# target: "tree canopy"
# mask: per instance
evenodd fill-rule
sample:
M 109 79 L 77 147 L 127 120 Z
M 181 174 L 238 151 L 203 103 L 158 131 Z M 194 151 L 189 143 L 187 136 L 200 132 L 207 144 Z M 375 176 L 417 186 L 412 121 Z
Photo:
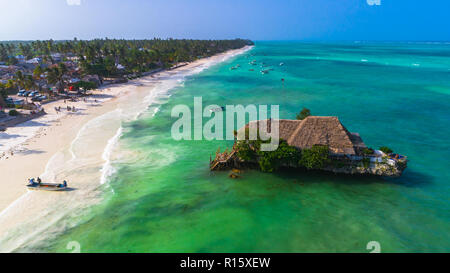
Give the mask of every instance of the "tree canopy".
M 125 69 L 122 73 L 136 73 L 143 72 L 156 67 L 170 67 L 180 62 L 189 62 L 204 57 L 208 57 L 223 52 L 227 50 L 240 48 L 244 46 L 254 44 L 250 41 L 241 39 L 227 40 L 200 40 L 178 39 L 161 39 L 155 38 L 151 40 L 124 40 L 110 39 L 80 40 L 76 39 L 69 41 L 56 41 L 50 40 L 46 41 L 12 42 L 0 43 L 0 61 L 7 62 L 15 62 L 17 61 L 13 56 L 20 54 L 25 56 L 28 59 L 35 57 L 42 57 L 44 61 L 55 62 L 55 52 L 68 56 L 78 57 L 84 71 L 88 74 L 94 74 L 104 77 L 117 75 L 118 71 L 117 64 L 121 64 Z
M 301 112 L 297 114 L 296 119 L 298 120 L 302 120 L 308 117 L 309 116 L 311 116 L 311 113 L 309 109 L 305 108 L 303 108 Z
M 101 83 L 105 77 L 118 77 L 130 75 L 134 77 L 156 68 L 169 68 L 176 65 L 180 62 L 190 62 L 200 58 L 207 57 L 233 49 L 237 49 L 254 43 L 248 40 L 239 39 L 229 40 L 209 40 L 167 39 L 137 40 L 98 39 L 92 40 L 80 40 L 76 39 L 69 41 L 55 41 L 51 40 L 41 41 L 0 42 L 0 61 L 11 65 L 18 64 L 18 59 L 14 56 L 21 54 L 27 59 L 39 56 L 46 65 L 42 66 L 38 65 L 30 76 L 18 70 L 14 80 L 17 87 L 29 89 L 36 86 L 35 82 L 42 79 L 41 75 L 47 73 L 47 83 L 58 85 L 59 91 L 64 91 L 66 77 L 73 75 L 72 64 L 64 65 L 64 61 L 73 60 L 80 69 L 76 71 L 76 76 L 97 75 Z M 91 89 L 95 87 L 83 83 L 85 89 Z M 40 83 L 37 87 L 40 89 Z

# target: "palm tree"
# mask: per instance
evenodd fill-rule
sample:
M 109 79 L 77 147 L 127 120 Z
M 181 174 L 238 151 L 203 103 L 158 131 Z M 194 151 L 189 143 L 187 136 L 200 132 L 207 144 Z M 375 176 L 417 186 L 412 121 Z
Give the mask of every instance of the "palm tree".
M 26 90 L 29 90 L 36 86 L 33 78 L 31 75 L 24 75 L 21 70 L 17 71 L 15 76 L 14 77 L 14 81 L 20 91 L 21 88 L 23 88 Z M 26 102 L 28 103 L 28 97 L 24 97 L 26 98 Z
M 52 67 L 47 69 L 48 74 L 47 76 L 47 80 L 49 84 L 58 84 L 58 91 L 60 92 L 64 91 L 65 82 L 64 81 L 64 77 L 68 70 L 64 63 L 60 63 L 58 66 Z
M 33 72 L 33 77 L 37 82 L 38 88 L 40 92 L 41 90 L 40 80 L 42 79 L 42 75 L 44 72 L 43 68 L 40 65 L 36 66 L 36 67 Z
M 20 89 L 25 87 L 25 77 L 21 70 L 17 71 L 13 79 L 14 82 L 18 88 L 20 91 Z
M 24 81 L 25 87 L 25 89 L 29 90 L 34 88 L 37 87 L 34 79 L 32 75 L 26 75 L 25 78 L 25 83 Z

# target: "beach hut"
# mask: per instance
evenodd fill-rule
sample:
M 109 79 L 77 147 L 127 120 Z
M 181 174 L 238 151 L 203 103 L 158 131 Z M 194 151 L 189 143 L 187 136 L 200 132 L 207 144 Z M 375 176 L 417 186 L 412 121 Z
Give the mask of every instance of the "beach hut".
M 348 155 L 346 156 L 359 155 L 366 146 L 358 133 L 351 133 L 345 128 L 337 117 L 314 116 L 310 116 L 302 120 L 279 120 L 279 138 L 287 141 L 288 145 L 303 149 L 309 149 L 316 145 L 328 146 L 332 155 L 341 156 Z M 249 128 L 249 124 L 257 122 L 257 127 L 262 126 L 261 122 L 266 122 L 267 130 L 270 131 L 271 124 L 270 120 L 263 120 L 261 121 L 254 121 L 247 124 L 245 128 Z

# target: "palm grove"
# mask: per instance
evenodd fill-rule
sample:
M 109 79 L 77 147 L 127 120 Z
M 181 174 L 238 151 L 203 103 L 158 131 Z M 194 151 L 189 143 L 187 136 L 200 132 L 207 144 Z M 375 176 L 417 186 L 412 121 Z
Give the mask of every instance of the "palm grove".
M 17 55 L 22 55 L 26 61 L 36 57 L 40 57 L 41 63 L 36 66 L 33 71 L 28 72 L 17 71 L 12 79 L 0 85 L 0 91 L 5 98 L 8 91 L 20 89 L 42 88 L 38 85 L 44 78 L 48 85 L 58 85 L 58 91 L 63 91 L 66 83 L 67 74 L 73 74 L 64 62 L 67 56 L 73 56 L 76 60 L 77 72 L 80 76 L 89 75 L 96 75 L 101 80 L 107 77 L 139 76 L 144 72 L 160 68 L 170 68 L 181 62 L 190 62 L 200 58 L 207 57 L 233 49 L 241 48 L 247 45 L 254 44 L 250 41 L 241 39 L 229 40 L 201 40 L 171 39 L 133 40 L 99 39 L 91 40 L 79 40 L 75 39 L 70 41 L 54 41 L 6 42 L 0 43 L 0 61 L 6 65 L 19 65 Z M 60 54 L 63 58 L 62 60 L 54 60 L 54 53 Z M 89 88 L 93 88 L 88 83 L 84 83 Z

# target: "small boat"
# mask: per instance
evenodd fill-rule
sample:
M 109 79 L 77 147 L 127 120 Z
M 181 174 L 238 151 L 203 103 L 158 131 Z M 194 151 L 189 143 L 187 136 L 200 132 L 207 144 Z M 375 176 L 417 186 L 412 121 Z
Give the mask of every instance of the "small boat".
M 60 184 L 54 183 L 41 183 L 37 182 L 33 179 L 30 179 L 27 188 L 31 190 L 35 190 L 54 191 L 64 191 L 68 189 L 67 183 L 65 180 L 64 182 Z
M 254 71 L 254 69 L 249 69 L 249 71 Z
M 233 67 L 230 68 L 230 70 L 234 70 L 237 69 L 237 68 L 233 66 Z
M 268 74 L 269 72 L 269 70 L 267 69 L 265 70 L 261 70 L 261 74 Z
M 282 62 L 278 65 L 283 66 L 285 64 Z

